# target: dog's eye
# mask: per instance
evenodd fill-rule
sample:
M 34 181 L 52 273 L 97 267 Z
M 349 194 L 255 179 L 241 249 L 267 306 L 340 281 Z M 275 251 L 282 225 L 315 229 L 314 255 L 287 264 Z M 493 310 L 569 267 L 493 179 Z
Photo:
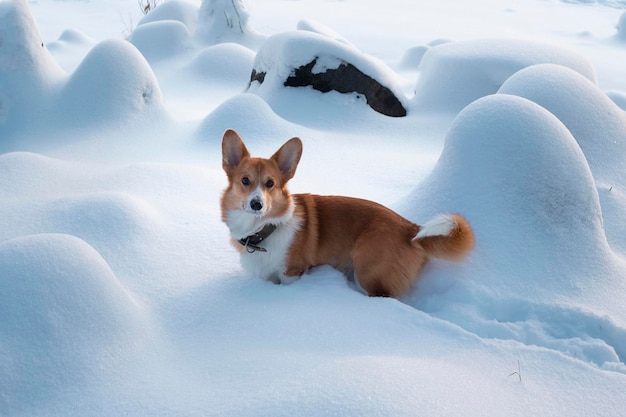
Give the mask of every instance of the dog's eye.
M 250 185 L 250 181 L 248 177 L 246 176 L 247 177 L 243 177 L 241 181 L 243 185 L 247 186 Z
M 267 180 L 265 185 L 266 185 L 267 188 L 272 188 L 274 185 L 274 181 L 272 179 L 268 179 L 270 180 Z

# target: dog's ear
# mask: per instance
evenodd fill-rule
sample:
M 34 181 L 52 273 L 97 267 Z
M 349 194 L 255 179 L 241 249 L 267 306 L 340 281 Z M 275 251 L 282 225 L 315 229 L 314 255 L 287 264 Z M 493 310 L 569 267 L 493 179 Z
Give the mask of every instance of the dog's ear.
M 291 179 L 295 174 L 296 169 L 301 157 L 303 146 L 301 140 L 295 137 L 285 143 L 271 158 L 273 160 L 277 163 L 282 174 L 285 182 Z
M 250 154 L 238 133 L 232 129 L 228 129 L 224 134 L 222 144 L 222 162 L 224 171 L 229 174 L 236 168 L 243 159 L 248 158 Z

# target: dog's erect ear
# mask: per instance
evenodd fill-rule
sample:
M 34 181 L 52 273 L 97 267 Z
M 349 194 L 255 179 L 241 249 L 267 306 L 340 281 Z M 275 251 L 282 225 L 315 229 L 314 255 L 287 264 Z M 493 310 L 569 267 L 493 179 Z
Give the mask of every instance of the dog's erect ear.
M 301 140 L 295 137 L 285 143 L 271 158 L 273 160 L 277 163 L 282 174 L 285 182 L 292 178 L 294 175 L 302 153 L 303 146 Z
M 222 144 L 222 162 L 224 171 L 228 174 L 237 167 L 242 160 L 250 156 L 250 154 L 238 133 L 232 129 L 228 129 L 224 134 Z

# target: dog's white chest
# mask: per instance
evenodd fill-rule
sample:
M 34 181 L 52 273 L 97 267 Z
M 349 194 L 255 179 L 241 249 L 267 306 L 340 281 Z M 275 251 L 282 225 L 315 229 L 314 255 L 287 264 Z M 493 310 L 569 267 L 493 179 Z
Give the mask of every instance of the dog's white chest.
M 262 242 L 262 247 L 266 249 L 266 252 L 249 250 L 245 247 L 240 258 L 242 266 L 248 275 L 257 277 L 277 283 L 287 284 L 294 281 L 299 277 L 286 277 L 285 273 L 288 254 L 294 236 L 298 229 L 299 223 L 297 217 L 293 217 L 286 222 L 282 224 L 267 238 Z

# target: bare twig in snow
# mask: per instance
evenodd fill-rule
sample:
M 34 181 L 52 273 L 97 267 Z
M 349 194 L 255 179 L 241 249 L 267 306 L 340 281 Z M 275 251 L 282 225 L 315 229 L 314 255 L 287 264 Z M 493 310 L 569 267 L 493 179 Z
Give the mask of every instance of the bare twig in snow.
M 510 377 L 514 375 L 518 375 L 520 383 L 521 381 L 522 383 L 521 369 L 520 365 L 520 361 L 518 359 L 517 363 L 518 365 L 518 369 L 517 371 L 510 374 L 509 373 L 509 377 Z

